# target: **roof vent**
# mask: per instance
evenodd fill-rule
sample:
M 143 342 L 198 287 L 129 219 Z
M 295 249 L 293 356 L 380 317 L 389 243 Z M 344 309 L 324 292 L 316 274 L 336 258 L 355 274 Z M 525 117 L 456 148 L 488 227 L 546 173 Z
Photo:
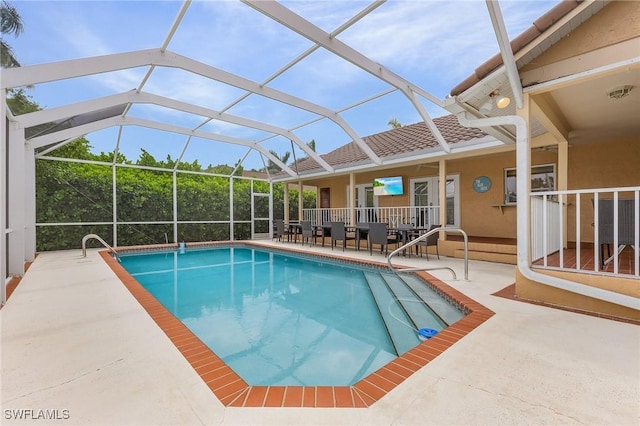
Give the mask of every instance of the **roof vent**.
M 620 99 L 628 95 L 634 86 L 630 85 L 626 85 L 617 87 L 614 88 L 609 90 L 607 93 L 610 99 Z

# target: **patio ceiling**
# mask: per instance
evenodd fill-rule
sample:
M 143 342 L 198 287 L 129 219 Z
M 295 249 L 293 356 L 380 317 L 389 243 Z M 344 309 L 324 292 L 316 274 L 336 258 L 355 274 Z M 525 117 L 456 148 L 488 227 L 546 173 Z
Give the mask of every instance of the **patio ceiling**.
M 437 145 L 429 151 L 445 155 L 451 151 L 451 146 L 431 118 L 462 110 L 477 111 L 493 90 L 513 96 L 506 70 L 500 67 L 481 82 L 448 99 L 422 88 L 428 81 L 410 81 L 374 59 L 376 52 L 366 55 L 339 39 L 346 33 L 356 42 L 358 30 L 397 31 L 399 27 L 388 29 L 374 27 L 379 13 L 395 6 L 393 2 L 375 1 L 369 4 L 336 2 L 310 4 L 247 0 L 227 5 L 234 20 L 250 23 L 243 29 L 254 33 L 252 46 L 238 46 L 237 57 L 207 56 L 207 49 L 215 50 L 216 42 L 234 44 L 233 33 L 219 41 L 220 27 L 194 37 L 191 26 L 195 14 L 207 12 L 206 5 L 186 1 L 182 3 L 161 44 L 153 49 L 131 40 L 132 51 L 113 53 L 2 70 L 1 89 L 46 85 L 61 91 L 61 103 L 34 113 L 10 117 L 21 128 L 28 129 L 25 142 L 39 155 L 54 154 L 57 148 L 85 134 L 93 144 L 93 136 L 112 128 L 118 129 L 105 151 L 123 149 L 123 129 L 146 128 L 182 136 L 182 143 L 166 145 L 166 150 L 175 160 L 190 161 L 198 159 L 194 146 L 206 146 L 209 152 L 231 151 L 235 159 L 225 163 L 232 165 L 238 160 L 264 168 L 271 160 L 287 174 L 278 179 L 297 177 L 299 172 L 281 161 L 270 152 L 292 151 L 295 156 L 312 158 L 323 173 L 334 173 L 336 168 L 319 155 L 330 151 L 331 146 L 355 143 L 373 166 L 395 164 L 380 157 L 364 140 L 364 136 L 375 132 L 360 119 L 368 116 L 383 120 L 397 116 L 398 110 L 385 108 L 381 103 L 397 106 L 399 98 L 412 117 L 426 125 Z M 606 121 L 618 131 L 637 131 L 637 123 L 626 110 L 610 109 L 610 115 L 598 115 L 586 109 L 586 101 L 593 102 L 601 90 L 593 85 L 612 87 L 629 77 L 621 72 L 586 82 L 592 100 L 577 96 L 576 89 L 567 87 L 537 98 L 541 118 L 534 122 L 534 135 L 550 131 L 578 134 L 601 120 L 616 116 L 617 121 Z M 565 26 L 547 43 L 552 44 L 566 32 L 601 8 L 601 2 L 585 2 L 568 15 Z M 104 91 L 103 95 L 86 98 L 61 83 L 87 80 L 111 89 L 131 83 L 134 89 Z M 302 16 L 308 13 L 303 6 L 317 6 L 330 15 L 343 16 L 340 26 L 330 25 L 337 19 L 312 21 Z M 365 80 L 374 84 L 348 95 L 338 80 L 347 75 L 350 81 Z M 513 141 L 509 129 L 483 129 L 499 143 L 509 144 Z M 181 53 L 193 39 L 204 45 L 200 53 L 191 57 Z M 269 45 L 261 42 L 275 32 L 282 41 L 275 51 L 261 51 Z M 546 118 L 544 108 L 560 108 L 565 125 Z M 515 58 L 519 68 L 535 58 L 535 52 L 524 51 Z M 264 68 L 262 55 L 278 56 L 279 69 Z M 254 61 L 256 66 L 248 70 L 240 70 L 235 61 Z M 304 96 L 281 89 L 292 85 L 303 89 Z M 515 108 L 513 101 L 510 108 L 491 114 L 514 114 Z M 306 144 L 312 139 L 317 142 L 316 153 Z M 598 99 L 597 104 L 604 109 L 609 99 Z M 415 62 L 427 59 L 414 51 Z M 144 139 L 148 145 L 160 145 L 154 140 Z M 482 17 L 488 27 L 490 22 L 488 14 Z M 415 152 L 416 160 L 425 152 Z M 328 136 L 315 137 L 320 131 Z M 403 158 L 411 160 L 411 153 Z M 637 71 L 631 77 L 638 79 Z

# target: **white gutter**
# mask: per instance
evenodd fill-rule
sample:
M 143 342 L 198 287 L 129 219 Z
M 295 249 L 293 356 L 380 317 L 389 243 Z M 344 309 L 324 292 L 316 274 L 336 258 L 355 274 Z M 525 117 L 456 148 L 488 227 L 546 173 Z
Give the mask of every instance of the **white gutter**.
M 528 279 L 546 285 L 596 299 L 635 309 L 640 309 L 640 299 L 626 295 L 539 273 L 532 270 L 529 263 L 529 252 L 530 248 L 529 233 L 529 205 L 530 193 L 529 188 L 530 178 L 528 134 L 526 121 L 520 116 L 505 116 L 470 120 L 466 117 L 466 113 L 460 113 L 456 115 L 461 125 L 468 127 L 481 127 L 511 125 L 516 127 L 516 138 L 517 202 L 517 265 L 521 274 Z

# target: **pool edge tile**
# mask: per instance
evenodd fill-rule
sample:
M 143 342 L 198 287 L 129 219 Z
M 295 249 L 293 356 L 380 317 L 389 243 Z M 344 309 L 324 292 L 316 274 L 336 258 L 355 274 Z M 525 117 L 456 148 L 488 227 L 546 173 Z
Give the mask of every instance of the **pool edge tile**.
M 437 335 L 398 357 L 352 386 L 253 386 L 249 385 L 169 311 L 130 275 L 107 250 L 98 252 L 105 262 L 192 367 L 222 404 L 229 407 L 367 408 L 382 398 L 409 377 L 494 315 L 494 312 L 424 271 L 417 274 L 436 291 L 466 312 L 466 316 L 443 330 L 441 336 Z M 321 254 L 322 258 L 342 260 L 358 264 L 379 267 L 381 263 L 376 261 L 356 260 L 336 255 Z M 253 247 L 264 249 L 263 246 L 244 241 L 240 243 L 219 242 L 191 244 L 198 247 L 210 247 L 229 244 Z M 174 244 L 120 249 L 119 251 L 140 251 L 176 248 Z M 294 253 L 300 253 L 284 247 L 272 249 Z

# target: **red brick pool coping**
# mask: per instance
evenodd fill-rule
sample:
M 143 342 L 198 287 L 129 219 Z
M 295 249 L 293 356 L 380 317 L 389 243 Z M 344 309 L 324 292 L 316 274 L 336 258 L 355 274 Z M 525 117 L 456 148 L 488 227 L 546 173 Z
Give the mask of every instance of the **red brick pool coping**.
M 229 407 L 297 407 L 320 408 L 367 408 L 382 398 L 418 370 L 423 367 L 495 314 L 490 310 L 434 277 L 424 272 L 417 273 L 431 284 L 433 288 L 468 313 L 465 317 L 379 369 L 352 386 L 250 386 L 127 272 L 108 251 L 100 251 L 101 256 L 135 298 L 174 344 L 222 404 Z M 175 244 L 119 248 L 120 252 L 140 251 L 175 248 Z M 354 259 L 343 257 L 311 253 L 316 256 L 376 266 L 386 266 L 379 262 Z M 224 242 L 226 244 L 264 248 L 268 247 L 248 242 L 235 243 Z M 276 249 L 300 254 L 300 252 L 284 247 Z M 213 246 L 221 243 L 203 243 L 196 246 Z

